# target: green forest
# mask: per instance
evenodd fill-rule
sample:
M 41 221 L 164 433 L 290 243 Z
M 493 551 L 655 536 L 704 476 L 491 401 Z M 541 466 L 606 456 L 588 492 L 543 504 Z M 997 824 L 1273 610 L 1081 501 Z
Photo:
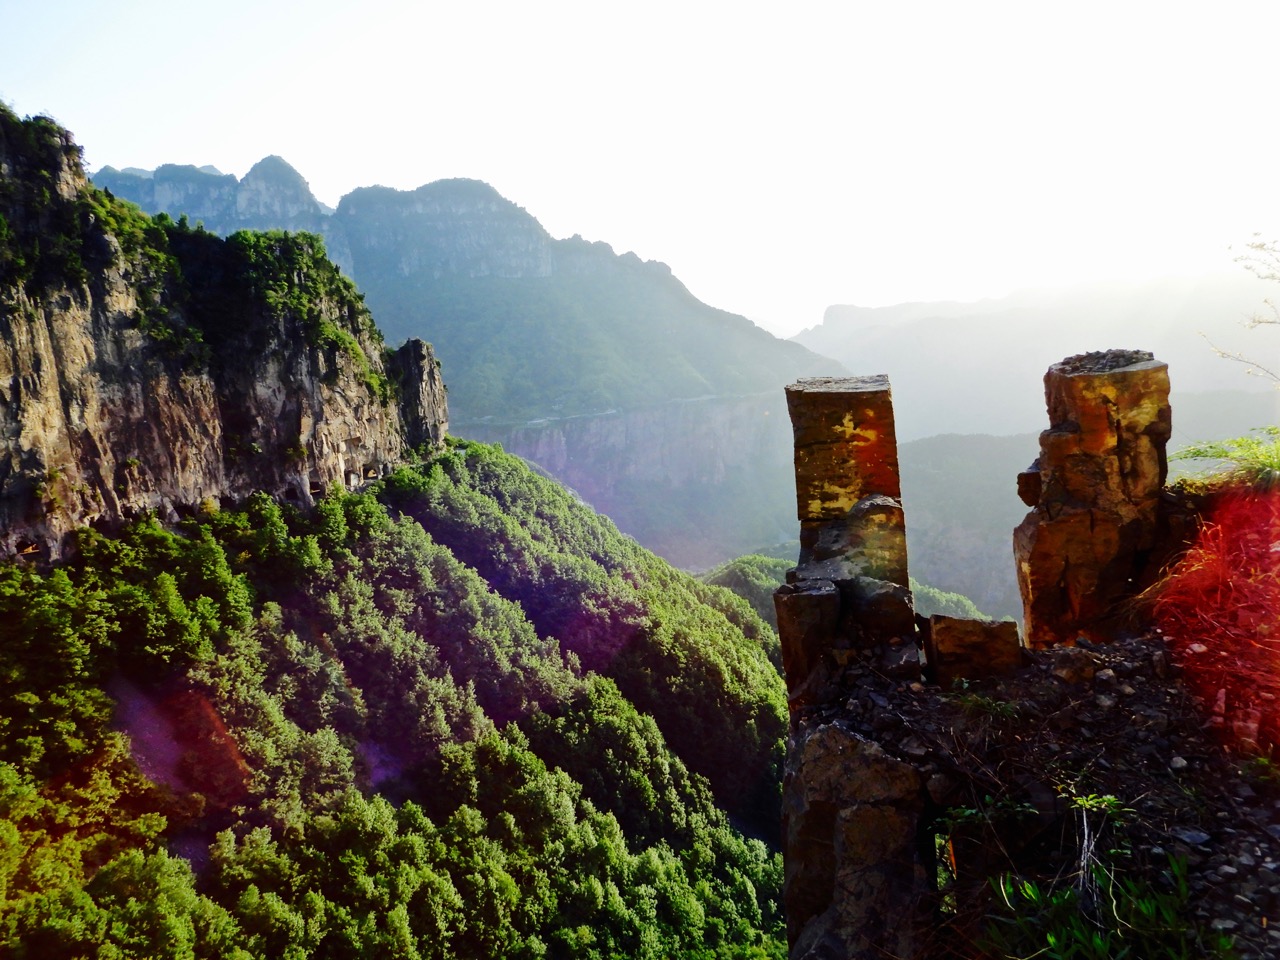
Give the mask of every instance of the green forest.
M 262 491 L 237 501 L 207 497 L 167 523 L 148 513 L 78 529 L 56 564 L 29 554 L 0 564 L 0 956 L 22 958 L 781 957 L 784 953 L 778 825 L 786 709 L 776 634 L 739 596 L 674 570 L 567 491 L 496 447 L 456 441 L 417 453 L 357 493 L 336 487 L 313 503 L 281 504 Z M 37 317 L 47 302 L 104 294 L 108 270 L 129 278 L 137 300 L 127 324 L 182 375 L 235 367 L 286 328 L 349 370 L 374 402 L 386 407 L 397 393 L 372 354 L 383 342 L 353 285 L 335 270 L 315 235 L 239 232 L 226 239 L 159 215 L 154 219 L 80 179 L 80 150 L 57 124 L 0 111 L 0 322 Z M 47 490 L 29 509 L 60 509 Z M 44 470 L 41 489 L 57 487 L 56 471 Z
M 206 509 L 173 529 L 146 518 L 111 536 L 85 530 L 72 562 L 44 574 L 14 563 L 0 571 L 0 952 L 16 957 L 747 957 L 783 955 L 776 825 L 785 706 L 774 634 L 742 599 L 673 570 L 555 485 L 496 448 L 458 442 L 437 456 L 403 468 L 365 493 L 331 493 L 308 512 L 280 506 L 262 494 L 235 510 Z M 174 756 L 151 756 L 139 732 L 148 720 L 174 730 Z

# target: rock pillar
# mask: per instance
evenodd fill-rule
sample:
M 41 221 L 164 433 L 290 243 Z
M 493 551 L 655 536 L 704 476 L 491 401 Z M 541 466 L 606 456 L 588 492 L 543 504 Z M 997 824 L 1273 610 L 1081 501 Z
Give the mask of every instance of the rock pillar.
M 774 597 L 792 712 L 806 705 L 825 702 L 836 690 L 840 668 L 851 650 L 869 650 L 904 637 L 914 637 L 915 623 L 908 578 L 906 545 L 890 384 L 886 375 L 860 377 L 804 379 L 785 388 L 794 435 L 800 550 L 798 565 Z
M 900 483 L 891 391 L 886 375 L 864 377 L 803 379 L 785 388 L 794 433 L 798 515 L 801 526 L 800 566 L 803 578 L 845 579 L 862 575 L 907 586 L 905 535 L 902 520 Z
M 1113 350 L 1070 357 L 1050 367 L 1044 379 L 1050 427 L 1041 434 L 1039 459 L 1019 479 L 1019 493 L 1032 510 L 1014 532 L 1014 551 L 1024 610 L 1024 635 L 1029 646 L 1042 647 L 1100 633 L 1133 593 L 1133 582 L 1156 541 L 1158 506 L 1167 471 L 1165 446 L 1170 435 L 1169 384 L 1167 366 L 1145 351 Z
M 798 517 L 802 533 L 799 563 L 774 595 L 793 725 L 784 783 L 784 899 L 792 958 L 922 957 L 930 915 L 930 874 L 921 855 L 921 822 L 925 779 L 918 769 L 828 718 L 845 702 L 845 668 L 870 665 L 883 676 L 919 678 L 915 619 L 910 593 L 891 394 L 886 376 L 801 380 L 785 389 L 794 432 Z
M 431 345 L 417 338 L 410 338 L 389 357 L 388 370 L 398 386 L 401 420 L 407 444 L 415 449 L 425 444 L 437 448 L 443 446 L 448 430 L 447 396 L 439 365 L 434 355 Z

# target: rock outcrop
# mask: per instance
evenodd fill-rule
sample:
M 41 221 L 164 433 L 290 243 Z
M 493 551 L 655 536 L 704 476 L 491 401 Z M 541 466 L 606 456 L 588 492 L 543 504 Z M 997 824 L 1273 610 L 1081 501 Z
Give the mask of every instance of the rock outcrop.
M 398 387 L 400 415 L 407 443 L 414 448 L 424 445 L 435 447 L 443 444 L 448 430 L 448 413 L 445 387 L 439 361 L 435 356 L 430 345 L 413 337 L 388 357 L 387 370 Z
M 1118 605 L 1133 595 L 1135 582 L 1157 542 L 1159 505 L 1167 471 L 1165 447 L 1171 431 L 1168 368 L 1146 351 L 1113 350 L 1070 357 L 1050 367 L 1044 378 L 1050 428 L 1041 434 L 1041 456 L 1018 480 L 1019 495 L 1033 509 L 1014 533 L 1014 554 L 1023 599 L 1025 636 L 1029 646 L 1047 646 L 1094 634 L 1118 613 Z
M 306 235 L 258 237 L 229 242 L 199 231 L 163 228 L 89 186 L 70 136 L 46 120 L 26 121 L 0 110 L 0 342 L 0 522 L 5 530 L 2 553 L 59 556 L 72 529 L 87 524 L 111 525 L 148 511 L 165 515 L 259 490 L 304 503 L 335 483 L 349 488 L 388 469 L 414 443 L 440 441 L 447 423 L 443 386 L 428 346 L 411 341 L 387 369 L 380 337 L 358 295 Z
M 1015 533 L 1014 544 L 1030 646 L 1055 648 L 1036 659 L 1022 646 L 1015 623 L 912 616 L 891 397 L 886 377 L 802 381 L 786 389 L 793 425 L 801 547 L 798 565 L 774 596 L 792 719 L 784 784 L 784 896 L 792 960 L 843 957 L 921 958 L 953 954 L 940 940 L 972 937 L 961 911 L 944 923 L 935 877 L 949 875 L 951 898 L 979 906 L 990 882 L 1030 840 L 1027 830 L 981 810 L 995 792 L 1026 796 L 1022 811 L 1050 827 L 1058 816 L 1053 792 L 1042 782 L 1044 757 L 1021 763 L 1018 783 L 999 783 L 999 769 L 1029 736 L 996 743 L 976 724 L 954 718 L 955 709 L 1016 721 L 1017 708 L 988 694 L 946 694 L 981 683 L 996 691 L 1016 687 L 1044 697 L 1046 684 L 1092 681 L 1098 657 L 1088 649 L 1054 645 L 1115 637 L 1117 607 L 1134 596 L 1152 565 L 1175 549 L 1181 528 L 1162 505 L 1170 421 L 1167 368 L 1148 353 L 1116 350 L 1070 357 L 1050 368 L 1045 380 L 1051 427 L 1041 435 L 1041 458 L 1018 478 L 1018 492 L 1033 509 Z M 1095 702 L 1110 710 L 1117 700 L 1103 691 Z

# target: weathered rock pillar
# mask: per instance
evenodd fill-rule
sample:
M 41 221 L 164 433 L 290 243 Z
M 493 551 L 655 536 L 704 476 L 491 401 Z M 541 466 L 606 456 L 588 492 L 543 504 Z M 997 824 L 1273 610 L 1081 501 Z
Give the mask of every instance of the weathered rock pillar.
M 847 579 L 856 576 L 867 576 L 907 586 L 907 566 L 896 440 L 890 385 L 885 375 L 861 377 L 803 379 L 785 388 L 794 433 L 798 512 L 801 527 L 800 566 L 803 578 Z
M 842 686 L 847 666 L 873 663 L 880 674 L 919 678 L 891 396 L 887 376 L 802 380 L 786 388 L 793 427 L 801 544 L 798 566 L 774 595 L 793 725 L 784 780 L 784 900 L 792 959 L 924 957 L 930 917 L 930 875 L 920 851 L 925 778 L 919 770 L 829 718 L 848 697 Z
M 785 388 L 794 433 L 800 548 L 798 566 L 775 596 L 787 682 L 793 709 L 824 701 L 830 694 L 844 656 L 837 651 L 861 650 L 915 634 L 914 615 L 910 591 L 891 392 L 887 377 L 883 376 L 803 379 Z
M 446 389 L 431 345 L 417 338 L 410 338 L 389 357 L 387 369 L 399 388 L 399 404 L 406 442 L 413 449 L 425 444 L 438 448 L 443 446 L 448 430 L 448 413 Z
M 1070 357 L 1050 367 L 1044 379 L 1050 427 L 1041 434 L 1041 454 L 1029 470 L 1018 477 L 1019 495 L 1033 509 L 1014 532 L 1014 550 L 1024 609 L 1024 636 L 1029 647 L 1043 647 L 1105 632 L 1104 625 L 1117 614 L 1120 603 L 1133 595 L 1133 583 L 1156 539 L 1159 502 L 1167 471 L 1165 446 L 1170 435 L 1169 384 L 1167 366 L 1145 351 L 1113 350 Z

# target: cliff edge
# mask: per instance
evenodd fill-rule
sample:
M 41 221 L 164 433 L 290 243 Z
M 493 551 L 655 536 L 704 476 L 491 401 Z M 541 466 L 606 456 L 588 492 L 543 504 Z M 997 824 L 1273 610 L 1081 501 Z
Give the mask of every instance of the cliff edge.
M 167 517 L 210 500 L 235 499 L 260 489 L 282 499 L 306 503 L 335 482 L 350 488 L 385 471 L 414 445 L 440 443 L 448 427 L 444 385 L 429 345 L 413 340 L 391 355 L 354 286 L 327 260 L 320 238 L 307 234 L 241 232 L 224 239 L 163 217 L 154 220 L 88 183 L 72 136 L 47 118 L 21 119 L 0 106 L 0 382 L 0 554 L 58 558 L 75 526 L 108 525 L 150 511 Z

